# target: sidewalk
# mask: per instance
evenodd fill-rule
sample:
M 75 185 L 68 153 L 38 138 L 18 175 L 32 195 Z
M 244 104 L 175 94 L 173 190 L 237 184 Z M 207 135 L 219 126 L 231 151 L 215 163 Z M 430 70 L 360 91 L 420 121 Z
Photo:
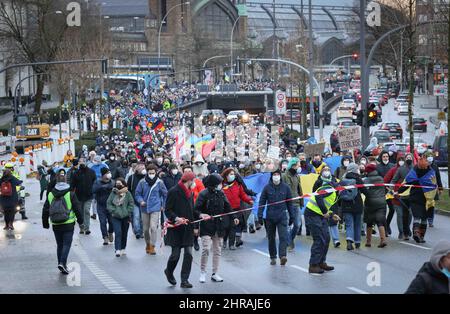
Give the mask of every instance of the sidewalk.
M 419 94 L 415 93 L 414 96 L 414 103 L 420 104 L 421 109 L 432 109 L 439 110 L 444 108 L 449 105 L 448 104 L 448 100 L 443 97 L 439 97 L 439 109 L 437 106 L 436 100 L 436 96 L 423 94 Z

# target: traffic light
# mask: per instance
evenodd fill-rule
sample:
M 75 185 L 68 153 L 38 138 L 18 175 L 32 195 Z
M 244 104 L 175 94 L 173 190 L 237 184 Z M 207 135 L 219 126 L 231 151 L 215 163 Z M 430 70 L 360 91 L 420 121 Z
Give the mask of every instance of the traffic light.
M 352 56 L 353 59 L 356 60 L 360 57 L 359 56 L 357 53 L 353 53 Z
M 360 110 L 356 112 L 356 119 L 353 121 L 357 123 L 357 125 L 362 126 L 363 122 L 363 114 L 362 110 Z
M 377 124 L 378 117 L 378 114 L 376 110 L 372 109 L 368 110 L 368 123 L 371 127 L 372 126 Z

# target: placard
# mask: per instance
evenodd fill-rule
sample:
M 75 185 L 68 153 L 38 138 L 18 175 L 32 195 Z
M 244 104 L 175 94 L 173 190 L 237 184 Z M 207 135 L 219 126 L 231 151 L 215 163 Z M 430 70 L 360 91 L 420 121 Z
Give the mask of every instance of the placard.
M 322 155 L 324 151 L 325 147 L 325 143 L 320 143 L 316 144 L 312 144 L 306 145 L 304 147 L 304 151 L 305 155 L 309 158 L 311 158 L 315 155 L 318 154 Z
M 361 147 L 361 131 L 359 126 L 355 126 L 353 127 L 343 128 L 338 130 L 337 133 L 340 147 L 341 151 L 351 150 L 358 149 Z

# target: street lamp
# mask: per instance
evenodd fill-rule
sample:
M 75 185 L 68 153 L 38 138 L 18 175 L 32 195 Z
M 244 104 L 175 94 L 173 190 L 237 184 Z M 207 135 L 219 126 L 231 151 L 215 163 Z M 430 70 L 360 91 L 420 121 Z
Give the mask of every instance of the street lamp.
M 158 72 L 160 75 L 160 57 L 161 53 L 160 48 L 160 37 L 163 23 L 165 23 L 165 20 L 171 11 L 177 7 L 184 5 L 188 5 L 191 3 L 189 2 L 183 2 L 172 7 L 168 10 L 166 14 L 161 21 L 158 34 Z
M 235 27 L 241 16 L 239 16 L 235 21 L 232 27 L 230 39 L 230 68 L 231 66 L 230 73 L 231 78 L 232 80 L 234 70 L 233 67 L 233 36 Z

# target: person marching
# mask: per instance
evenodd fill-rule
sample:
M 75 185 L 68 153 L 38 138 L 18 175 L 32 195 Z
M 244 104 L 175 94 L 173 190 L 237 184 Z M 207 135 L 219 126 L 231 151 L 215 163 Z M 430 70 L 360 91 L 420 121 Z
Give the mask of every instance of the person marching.
M 200 226 L 200 235 L 202 242 L 201 269 L 201 273 L 199 281 L 203 284 L 206 280 L 206 268 L 210 252 L 212 246 L 213 260 L 213 265 L 211 280 L 217 282 L 222 282 L 223 280 L 218 273 L 224 232 L 226 227 L 224 217 L 219 217 L 211 219 L 211 216 L 221 215 L 232 211 L 231 205 L 222 190 L 222 183 L 223 179 L 217 172 L 205 177 L 206 189 L 200 192 L 194 207 L 194 216 L 205 220 L 196 225 L 194 231 L 195 235 L 199 233 L 198 227 Z M 232 218 L 235 225 L 240 223 L 234 214 Z
M 2 177 L 0 179 L 0 205 L 4 212 L 5 228 L 4 226 L 3 230 L 15 230 L 13 225 L 17 207 L 19 202 L 18 197 L 17 187 L 21 186 L 22 182 L 12 174 L 11 170 L 14 165 L 7 163 L 4 168 Z
M 93 186 L 93 193 L 94 193 L 97 205 L 97 211 L 99 216 L 100 224 L 101 231 L 103 240 L 104 240 L 103 245 L 108 245 L 109 243 L 113 243 L 114 238 L 113 235 L 113 227 L 112 223 L 111 214 L 107 210 L 107 200 L 114 186 L 114 182 L 112 179 L 112 174 L 107 167 L 101 169 L 101 178 L 96 180 Z
M 14 165 L 11 163 L 6 163 L 4 167 L 5 171 L 7 169 L 9 169 L 11 175 L 20 181 L 20 176 L 18 172 L 14 170 Z M 26 216 L 26 212 L 25 207 L 24 208 L 20 210 L 21 218 L 22 220 L 26 220 L 29 218 Z M 20 184 L 16 186 L 16 190 L 18 197 L 20 192 L 23 188 L 22 189 Z
M 280 265 L 284 266 L 287 262 L 287 249 L 288 241 L 287 236 L 288 234 L 287 229 L 288 225 L 293 225 L 296 216 L 295 213 L 296 208 L 292 201 L 292 195 L 289 186 L 281 180 L 282 170 L 276 170 L 271 174 L 271 178 L 268 184 L 264 187 L 260 198 L 258 212 L 258 218 L 260 225 L 264 225 L 263 214 L 265 205 L 267 205 L 265 224 L 268 237 L 268 245 L 271 262 L 269 263 L 276 266 L 277 251 L 275 236 L 278 230 L 279 242 L 279 248 L 278 253 L 280 260 Z
M 311 249 L 311 255 L 309 263 L 309 273 L 316 274 L 321 274 L 325 271 L 330 271 L 334 270 L 334 266 L 329 266 L 326 262 L 326 258 L 330 240 L 330 236 L 328 223 L 330 216 L 334 221 L 338 221 L 341 219 L 335 214 L 337 211 L 337 206 L 336 206 L 338 198 L 336 191 L 333 191 L 325 194 L 315 195 L 311 196 L 304 213 L 305 223 L 309 230 L 313 239 L 313 243 Z M 322 182 L 322 185 L 314 192 L 318 192 L 336 187 L 337 183 L 331 180 L 331 175 Z
M 62 274 L 69 275 L 69 270 L 67 266 L 67 261 L 72 242 L 74 231 L 75 222 L 78 222 L 80 229 L 83 224 L 83 214 L 80 208 L 80 204 L 74 192 L 71 192 L 70 185 L 66 183 L 66 178 L 62 173 L 56 177 L 57 182 L 55 186 L 48 194 L 46 202 L 44 204 L 42 214 L 42 221 L 44 229 L 49 229 L 49 218 L 53 228 L 53 230 L 57 244 L 57 250 L 58 268 Z
M 166 202 L 166 214 L 169 223 L 179 225 L 173 228 L 168 228 L 165 237 L 165 244 L 172 247 L 172 252 L 168 260 L 166 268 L 164 272 L 168 281 L 172 286 L 178 284 L 173 273 L 179 261 L 182 249 L 184 248 L 184 254 L 181 272 L 181 288 L 192 288 L 193 286 L 188 280 L 190 275 L 193 257 L 192 254 L 192 249 L 194 237 L 194 228 L 193 224 L 189 224 L 190 221 L 194 221 L 194 210 L 193 197 L 191 189 L 193 185 L 195 177 L 193 173 L 189 172 L 184 174 L 176 186 L 168 191 Z

